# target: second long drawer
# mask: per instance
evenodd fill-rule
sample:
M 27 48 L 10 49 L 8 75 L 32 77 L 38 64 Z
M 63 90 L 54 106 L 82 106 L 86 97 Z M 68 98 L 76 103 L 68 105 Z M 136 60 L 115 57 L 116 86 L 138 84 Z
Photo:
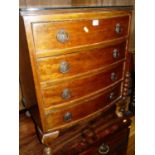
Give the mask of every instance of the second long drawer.
M 47 108 L 54 105 L 61 105 L 65 103 L 70 103 L 74 102 L 74 101 L 87 96 L 90 95 L 90 96 L 96 94 L 100 91 L 101 91 L 106 87 L 111 85 L 122 79 L 123 67 L 123 63 L 119 63 L 119 64 L 113 66 L 105 71 L 104 71 L 86 76 L 79 78 L 60 82 L 62 83 L 55 84 L 51 84 L 51 86 L 46 87 L 42 89 L 42 91 L 44 102 L 44 106 Z
M 38 70 L 40 78 L 41 81 L 52 80 L 58 80 L 63 78 L 63 79 L 71 76 L 75 76 L 80 75 L 84 73 L 89 72 L 96 69 L 105 67 L 111 64 L 119 61 L 125 58 L 125 54 L 126 42 L 124 42 L 119 44 L 104 48 L 100 48 L 73 53 L 65 55 L 57 56 L 53 57 L 45 58 L 38 59 Z

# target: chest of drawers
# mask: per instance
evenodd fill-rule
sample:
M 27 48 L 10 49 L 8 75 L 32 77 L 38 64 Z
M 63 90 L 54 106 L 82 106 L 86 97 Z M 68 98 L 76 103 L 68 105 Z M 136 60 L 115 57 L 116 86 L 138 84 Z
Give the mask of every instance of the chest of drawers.
M 20 21 L 20 78 L 24 96 L 24 101 L 25 105 L 29 110 L 35 123 L 40 139 L 43 144 L 48 145 L 52 143 L 61 136 L 63 132 L 69 130 L 75 126 L 81 126 L 97 118 L 110 108 L 114 107 L 116 103 L 120 103 L 119 110 L 120 115 L 124 105 L 124 101 L 127 94 L 128 80 L 129 75 L 127 71 L 128 64 L 127 60 L 128 42 L 131 17 L 131 9 L 95 8 L 84 9 L 58 9 L 36 10 L 21 10 Z M 84 155 L 94 151 L 90 149 L 83 153 Z M 97 141 L 93 150 L 95 150 L 98 143 Z M 126 129 L 122 129 L 121 133 Z

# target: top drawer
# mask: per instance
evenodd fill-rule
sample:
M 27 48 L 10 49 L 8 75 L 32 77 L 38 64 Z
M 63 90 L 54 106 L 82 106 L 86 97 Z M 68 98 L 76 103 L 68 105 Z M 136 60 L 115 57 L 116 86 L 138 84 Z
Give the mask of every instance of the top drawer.
M 129 17 L 127 14 L 126 16 L 109 18 L 102 19 L 86 20 L 83 19 L 79 20 L 74 20 L 54 21 L 42 23 L 33 23 L 32 26 L 34 39 L 35 47 L 37 52 L 41 52 L 43 50 L 55 50 L 67 48 L 78 47 L 91 44 L 99 43 L 108 40 L 110 40 L 126 36 L 128 33 Z

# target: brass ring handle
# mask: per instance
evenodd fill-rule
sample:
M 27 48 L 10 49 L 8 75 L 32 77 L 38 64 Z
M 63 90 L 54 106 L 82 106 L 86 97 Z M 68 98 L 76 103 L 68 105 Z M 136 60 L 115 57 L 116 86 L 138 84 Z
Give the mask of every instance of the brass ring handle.
M 115 94 L 113 93 L 115 92 L 111 92 L 109 96 L 109 99 L 112 100 L 113 99 Z
M 104 143 L 101 145 L 100 146 L 98 150 L 98 152 L 103 155 L 104 155 L 108 154 L 110 149 L 108 145 Z
M 120 23 L 117 23 L 115 27 L 115 30 L 116 34 L 120 34 L 122 30 Z
M 72 113 L 68 112 L 66 112 L 64 116 L 64 120 L 65 122 L 73 120 L 72 119 Z
M 63 99 L 69 99 L 71 97 L 71 93 L 69 89 L 66 88 L 62 91 L 61 96 Z
M 60 62 L 59 71 L 62 73 L 67 73 L 69 71 L 70 67 L 68 62 L 66 61 L 62 61 Z
M 112 72 L 114 73 L 111 73 L 111 80 L 113 81 L 117 80 L 117 76 L 116 73 Z
M 68 41 L 69 40 L 69 36 L 67 32 L 63 29 L 60 29 L 57 34 L 56 36 L 57 40 L 61 43 L 64 43 Z
M 113 52 L 113 58 L 116 58 L 114 59 L 119 58 L 119 50 L 118 49 L 114 49 Z

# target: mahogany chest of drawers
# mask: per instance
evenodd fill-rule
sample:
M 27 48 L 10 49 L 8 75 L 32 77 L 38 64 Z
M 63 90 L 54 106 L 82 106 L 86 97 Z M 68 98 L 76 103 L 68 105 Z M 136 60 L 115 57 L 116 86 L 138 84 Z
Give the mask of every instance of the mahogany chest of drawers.
M 124 102 L 126 98 L 127 93 L 129 73 L 127 69 L 128 67 L 127 55 L 128 49 L 128 42 L 131 17 L 131 10 L 120 8 L 83 8 L 79 9 L 58 9 L 36 10 L 21 10 L 20 21 L 20 77 L 23 93 L 25 106 L 28 108 L 36 125 L 37 132 L 42 143 L 53 148 L 53 154 L 69 155 L 79 154 L 83 155 L 108 154 L 125 154 L 124 149 L 127 145 L 128 134 L 129 132 L 128 126 L 130 121 L 126 119 L 114 117 L 115 113 L 115 105 L 119 103 L 117 114 L 123 116 L 121 111 L 125 110 L 125 106 Z M 81 136 L 85 131 L 86 139 L 96 138 L 87 142 L 86 148 Z M 51 153 L 49 148 L 46 148 L 46 154 Z M 82 128 L 89 126 L 87 131 Z M 107 121 L 104 122 L 104 118 L 108 118 Z M 67 145 L 70 149 L 66 149 Z M 107 113 L 108 109 L 111 111 Z M 120 142 L 116 147 L 118 141 Z M 70 140 L 66 140 L 70 137 Z M 107 142 L 109 146 L 105 144 Z

